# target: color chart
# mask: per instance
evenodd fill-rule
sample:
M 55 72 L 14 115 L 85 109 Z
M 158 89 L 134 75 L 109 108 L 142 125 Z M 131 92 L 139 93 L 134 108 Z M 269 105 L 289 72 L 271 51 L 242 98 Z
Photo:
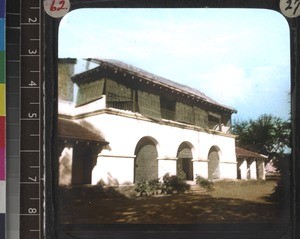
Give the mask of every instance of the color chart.
M 5 238 L 5 224 L 6 202 L 6 175 L 5 164 L 6 166 L 5 157 L 6 152 L 5 147 L 5 138 L 6 140 L 5 134 L 6 130 L 5 129 L 6 115 L 5 92 L 5 35 L 5 0 L 0 0 L 0 239 Z

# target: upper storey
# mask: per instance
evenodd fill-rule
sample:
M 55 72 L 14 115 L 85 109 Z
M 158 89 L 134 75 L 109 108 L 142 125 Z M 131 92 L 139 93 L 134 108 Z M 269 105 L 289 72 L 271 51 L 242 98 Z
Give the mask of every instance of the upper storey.
M 231 117 L 232 113 L 237 113 L 235 109 L 226 106 L 215 101 L 199 91 L 190 87 L 169 80 L 116 60 L 88 59 L 88 61 L 98 64 L 97 67 L 79 74 L 71 76 L 71 79 L 78 87 L 77 97 L 75 101 L 77 107 L 93 102 L 105 96 L 106 102 L 106 107 L 135 112 L 148 117 L 156 119 L 165 119 L 198 126 L 204 128 L 217 130 L 221 130 L 221 126 L 228 128 L 231 126 Z M 70 60 L 61 60 L 60 63 L 70 62 Z M 69 77 L 60 76 L 61 80 Z M 65 69 L 61 65 L 59 69 Z

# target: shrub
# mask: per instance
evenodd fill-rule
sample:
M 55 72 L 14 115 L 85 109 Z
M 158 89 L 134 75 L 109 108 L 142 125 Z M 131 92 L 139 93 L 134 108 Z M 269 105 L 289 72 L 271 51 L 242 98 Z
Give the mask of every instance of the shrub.
M 196 179 L 196 184 L 205 189 L 210 190 L 214 190 L 214 184 L 213 182 L 206 179 L 200 176 L 197 176 Z
M 135 190 L 138 194 L 140 196 L 147 196 L 155 194 L 159 194 L 157 193 L 161 190 L 162 186 L 158 179 L 150 180 L 150 181 L 143 179 L 142 180 L 138 182 L 135 188 Z
M 175 191 L 179 193 L 183 193 L 190 188 L 190 187 L 182 177 L 174 175 L 171 175 L 168 173 L 163 176 L 163 191 L 167 193 L 167 194 L 171 194 L 175 192 Z
M 171 194 L 175 192 L 179 193 L 183 193 L 191 187 L 187 184 L 184 176 L 180 175 L 179 176 L 171 175 L 168 173 L 163 176 L 163 180 L 162 184 L 158 179 L 151 180 L 147 180 L 143 179 L 136 184 L 135 190 L 138 194 L 140 196 L 146 196 L 159 194 L 164 193 Z
M 150 191 L 149 181 L 143 179 L 139 181 L 136 185 L 135 191 L 137 192 L 139 196 L 148 195 L 148 194 Z
M 149 183 L 150 191 L 155 193 L 156 194 L 155 192 L 161 189 L 162 187 L 162 185 L 159 181 L 159 179 L 153 179 L 155 180 L 150 180 Z

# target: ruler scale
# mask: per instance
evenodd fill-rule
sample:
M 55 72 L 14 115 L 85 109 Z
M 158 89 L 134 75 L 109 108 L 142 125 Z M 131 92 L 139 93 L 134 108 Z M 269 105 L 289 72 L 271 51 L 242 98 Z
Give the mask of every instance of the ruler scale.
M 21 0 L 21 6 L 20 31 L 21 35 L 20 66 L 21 81 L 20 86 L 21 110 L 20 117 L 20 142 L 21 140 L 20 149 L 20 239 L 29 239 L 43 238 L 42 224 L 43 206 L 43 200 L 42 162 L 42 150 L 41 109 L 41 56 L 41 14 L 40 10 L 41 6 L 41 1 L 37 0 Z

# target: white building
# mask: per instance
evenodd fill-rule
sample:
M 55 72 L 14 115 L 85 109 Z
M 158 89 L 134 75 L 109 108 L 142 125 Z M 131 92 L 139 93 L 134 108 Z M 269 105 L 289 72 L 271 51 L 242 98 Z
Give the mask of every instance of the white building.
M 237 178 L 240 179 L 266 179 L 265 176 L 265 161 L 269 158 L 265 155 L 264 155 L 251 151 L 244 149 L 240 147 L 236 147 L 237 163 L 237 171 L 238 169 Z
M 73 177 L 69 184 L 88 183 L 97 184 L 100 180 L 108 184 L 131 184 L 142 179 L 157 179 L 168 173 L 174 175 L 184 172 L 188 180 L 194 180 L 197 175 L 210 179 L 237 179 L 237 162 L 235 144 L 235 135 L 231 134 L 231 116 L 236 110 L 218 103 L 197 90 L 171 81 L 118 61 L 94 59 L 88 60 L 100 66 L 72 76 L 74 59 L 61 59 L 59 66 L 59 121 L 63 120 L 78 124 L 92 131 L 100 137 L 93 142 L 98 145 L 98 155 L 88 168 L 89 172 L 83 172 L 82 163 L 77 168 L 74 160 L 85 161 L 82 153 L 75 160 L 74 156 L 65 157 L 65 162 L 72 162 L 68 173 Z M 61 145 L 60 154 L 66 147 L 68 141 L 63 134 L 60 139 Z M 72 99 L 74 82 L 78 87 L 77 100 Z M 77 177 L 82 174 L 90 175 L 90 180 L 80 181 L 83 177 Z M 73 138 L 73 142 L 78 141 L 81 135 L 77 135 L 77 140 Z M 90 141 L 86 140 L 84 145 L 90 145 Z

